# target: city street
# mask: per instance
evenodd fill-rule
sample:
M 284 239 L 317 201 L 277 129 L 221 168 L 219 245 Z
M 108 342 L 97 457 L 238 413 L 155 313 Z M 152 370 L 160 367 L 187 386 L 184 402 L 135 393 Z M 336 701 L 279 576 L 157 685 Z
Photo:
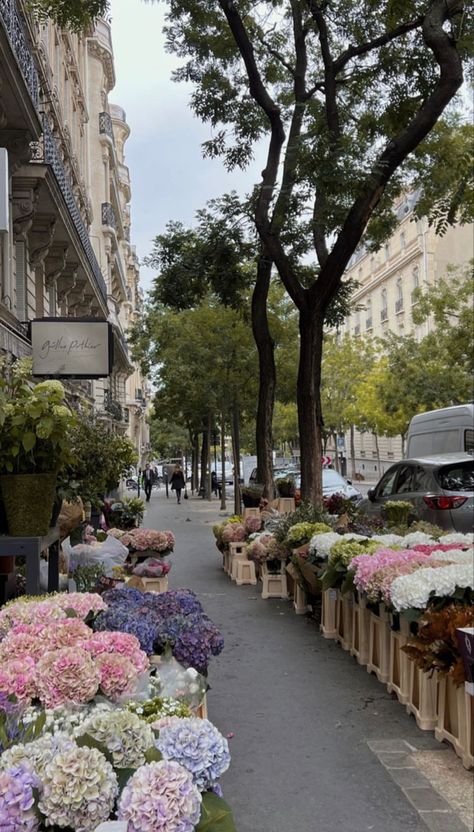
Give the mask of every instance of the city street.
M 178 506 L 172 494 L 167 501 L 164 489 L 154 490 L 144 521 L 144 526 L 174 530 L 177 548 L 171 557 L 170 588 L 185 586 L 196 591 L 206 611 L 224 633 L 226 644 L 223 653 L 211 663 L 209 674 L 208 714 L 224 734 L 231 736 L 232 767 L 222 784 L 234 812 L 238 832 L 352 832 L 422 832 L 427 828 L 381 761 L 384 749 L 393 750 L 404 739 L 416 750 L 437 749 L 438 753 L 455 756 L 436 743 L 431 733 L 423 733 L 383 687 L 335 644 L 322 638 L 313 619 L 294 615 L 288 601 L 262 600 L 257 587 L 238 587 L 222 572 L 221 557 L 214 544 L 211 527 L 218 517 L 218 502 L 207 503 L 194 497 Z M 429 828 L 453 832 L 466 829 L 452 813 L 443 819 L 450 825 Z M 413 781 L 422 775 L 412 768 L 406 773 Z M 368 744 L 370 740 L 381 755 L 377 756 Z

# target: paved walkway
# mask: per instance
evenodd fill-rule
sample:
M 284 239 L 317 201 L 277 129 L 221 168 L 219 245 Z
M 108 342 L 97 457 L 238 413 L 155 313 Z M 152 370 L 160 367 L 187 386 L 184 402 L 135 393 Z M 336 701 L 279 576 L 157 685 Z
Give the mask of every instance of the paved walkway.
M 209 678 L 212 689 L 208 695 L 209 715 L 224 734 L 234 733 L 230 743 L 233 765 L 223 780 L 225 794 L 233 808 L 238 832 L 426 832 L 427 828 L 380 760 L 384 740 L 393 749 L 393 740 L 405 740 L 417 749 L 440 747 L 429 734 L 421 733 L 402 707 L 388 695 L 383 687 L 334 643 L 321 637 L 313 621 L 293 614 L 288 601 L 262 600 L 255 587 L 236 587 L 221 570 L 221 559 L 213 541 L 212 524 L 218 520 L 218 503 L 191 499 L 177 506 L 173 496 L 166 500 L 163 489 L 154 492 L 143 525 L 174 530 L 177 539 L 170 579 L 170 587 L 186 586 L 197 592 L 207 612 L 222 630 L 226 644 L 221 656 L 211 662 Z

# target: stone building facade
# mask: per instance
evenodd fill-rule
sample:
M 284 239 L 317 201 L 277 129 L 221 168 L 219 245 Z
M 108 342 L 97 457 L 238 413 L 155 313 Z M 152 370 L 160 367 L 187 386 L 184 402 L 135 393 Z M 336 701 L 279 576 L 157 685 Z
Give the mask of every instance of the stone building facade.
M 61 30 L 50 22 L 41 24 L 31 16 L 24 0 L 0 0 L 0 146 L 8 152 L 9 224 L 0 237 L 0 349 L 14 357 L 29 354 L 28 322 L 37 317 L 98 317 L 112 323 L 114 344 L 114 368 L 110 378 L 70 383 L 70 394 L 89 401 L 114 431 L 129 432 L 142 459 L 148 447 L 146 417 L 147 384 L 131 360 L 126 341 L 127 328 L 139 313 L 141 301 L 138 264 L 130 233 L 130 177 L 123 150 L 130 132 L 123 109 L 108 101 L 116 80 L 110 22 L 100 18 L 92 30 L 80 36 Z
M 415 289 L 432 287 L 440 279 L 447 276 L 448 268 L 466 265 L 474 256 L 474 230 L 472 225 L 450 227 L 444 236 L 438 236 L 425 220 L 416 220 L 414 213 L 416 194 L 410 194 L 399 202 L 396 208 L 398 223 L 397 228 L 385 245 L 375 254 L 361 248 L 353 257 L 346 272 L 346 277 L 359 283 L 352 299 L 354 309 L 339 331 L 358 337 L 383 337 L 390 332 L 402 335 L 412 334 L 421 339 L 433 329 L 435 323 L 430 319 L 420 326 L 415 326 L 412 317 L 412 309 L 416 302 Z M 367 479 L 376 479 L 394 461 L 402 457 L 401 437 L 379 437 L 379 444 L 381 465 L 378 469 L 375 439 L 371 434 L 355 432 L 356 471 Z M 349 455 L 350 440 L 348 434 L 344 440 L 345 457 Z

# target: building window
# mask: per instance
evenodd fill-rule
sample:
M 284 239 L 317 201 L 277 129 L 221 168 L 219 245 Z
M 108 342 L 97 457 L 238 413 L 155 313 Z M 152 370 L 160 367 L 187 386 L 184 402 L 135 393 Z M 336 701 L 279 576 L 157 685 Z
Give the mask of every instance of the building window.
M 396 296 L 395 309 L 396 313 L 402 312 L 404 307 L 403 296 L 403 288 L 402 277 L 398 277 L 396 285 Z
M 418 294 L 417 290 L 419 289 L 419 269 L 417 266 L 413 268 L 412 277 L 412 291 L 411 296 L 412 306 L 418 302 Z
M 381 298 L 381 321 L 383 322 L 388 320 L 388 309 L 387 292 L 386 288 L 383 288 Z
M 401 250 L 404 250 L 406 247 L 406 237 L 404 232 L 403 231 L 400 235 L 400 246 Z
M 366 330 L 368 330 L 372 329 L 373 324 L 372 313 L 372 303 L 371 299 L 368 299 L 366 305 Z
M 17 241 L 15 244 L 16 266 L 15 277 L 16 303 L 16 314 L 19 321 L 24 323 L 27 319 L 27 279 L 25 243 L 22 241 Z
M 384 253 L 385 261 L 387 262 L 389 259 L 390 255 L 390 251 L 389 244 L 385 244 L 384 249 Z

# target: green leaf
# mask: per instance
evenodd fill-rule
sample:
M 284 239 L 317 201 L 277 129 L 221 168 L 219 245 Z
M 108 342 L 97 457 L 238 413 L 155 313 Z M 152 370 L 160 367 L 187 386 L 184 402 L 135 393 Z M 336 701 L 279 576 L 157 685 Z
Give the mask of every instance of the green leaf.
M 155 747 L 151 747 L 146 751 L 144 756 L 147 763 L 149 763 L 162 760 L 162 755 L 159 750 Z
M 128 781 L 133 775 L 137 769 L 129 768 L 115 768 L 115 773 L 117 777 L 120 793 L 124 789 Z
M 201 817 L 199 822 L 195 829 L 195 832 L 237 832 L 230 807 L 224 800 L 211 792 L 204 792 L 202 802 Z
M 113 756 L 112 754 L 103 743 L 100 742 L 90 735 L 86 733 L 76 739 L 76 744 L 80 747 L 94 748 L 100 751 L 113 766 Z
M 28 431 L 23 435 L 22 439 L 22 443 L 23 447 L 27 452 L 31 450 L 35 446 L 36 442 L 36 436 L 34 432 Z

